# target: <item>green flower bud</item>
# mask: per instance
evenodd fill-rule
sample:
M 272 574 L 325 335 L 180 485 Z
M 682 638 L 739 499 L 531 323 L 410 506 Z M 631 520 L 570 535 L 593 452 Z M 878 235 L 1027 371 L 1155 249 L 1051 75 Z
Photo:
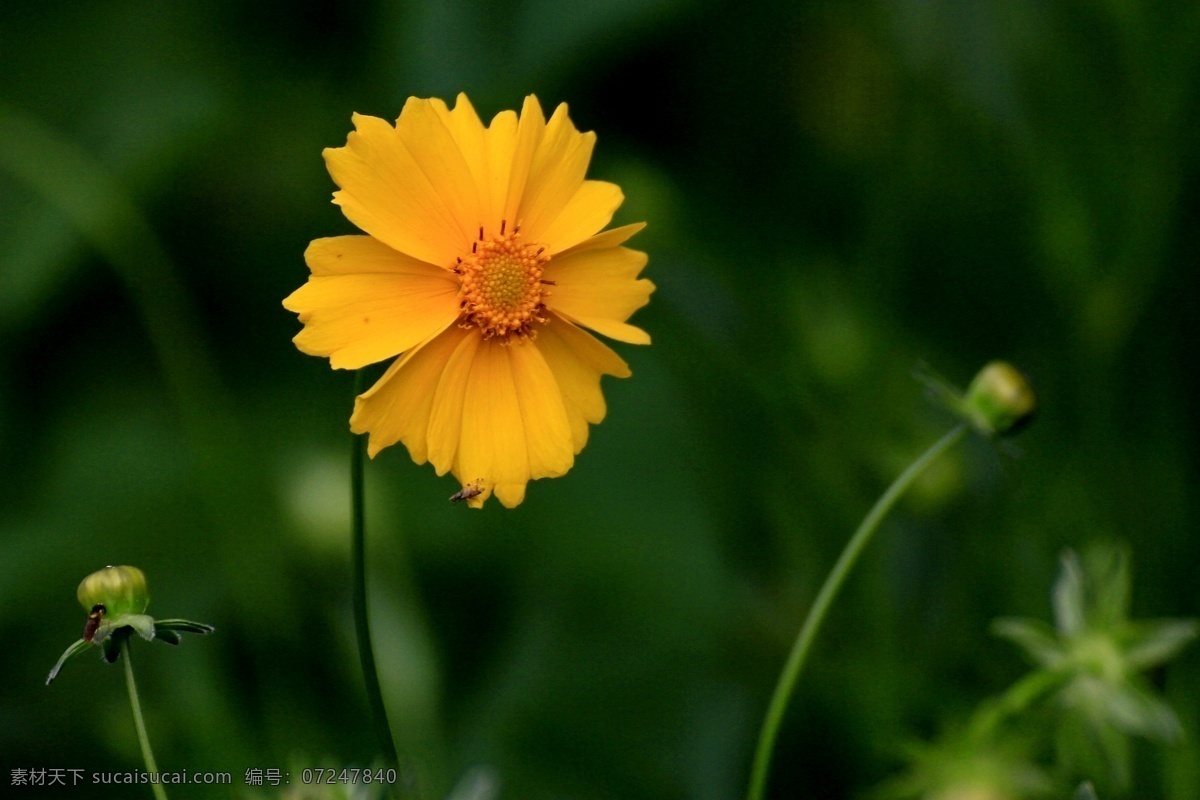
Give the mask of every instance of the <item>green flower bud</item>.
M 143 614 L 148 605 L 149 597 L 145 575 L 140 569 L 130 566 L 109 566 L 84 578 L 77 590 L 77 598 L 86 611 L 92 612 L 97 605 L 102 605 L 108 617 Z
M 1028 380 L 1014 367 L 1006 362 L 994 361 L 986 365 L 973 380 L 962 403 L 963 409 L 977 429 L 990 436 L 1002 436 L 1014 434 L 1030 422 L 1036 411 L 1037 404 L 1036 397 Z
M 114 663 L 134 632 L 147 641 L 159 640 L 174 645 L 181 644 L 181 633 L 207 634 L 215 631 L 211 625 L 183 619 L 156 620 L 144 613 L 148 605 L 149 597 L 145 575 L 140 569 L 130 566 L 109 566 L 86 577 L 78 586 L 77 597 L 80 603 L 88 612 L 88 618 L 81 638 L 66 649 L 47 677 L 47 685 L 53 681 L 67 660 L 92 646 L 100 646 L 105 662 Z

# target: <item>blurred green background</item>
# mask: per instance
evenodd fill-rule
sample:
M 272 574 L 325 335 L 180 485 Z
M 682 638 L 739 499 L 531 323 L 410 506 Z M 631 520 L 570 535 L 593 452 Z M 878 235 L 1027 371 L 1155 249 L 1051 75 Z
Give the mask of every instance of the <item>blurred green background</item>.
M 743 791 L 760 718 L 799 623 L 842 544 L 884 485 L 952 423 L 911 377 L 920 362 L 961 385 L 989 358 L 1010 358 L 1035 379 L 1043 409 L 1012 455 L 976 439 L 931 473 L 880 532 L 835 608 L 787 719 L 774 764 L 773 797 L 859 797 L 900 769 L 903 742 L 933 736 L 1023 674 L 1019 653 L 986 630 L 995 615 L 1049 616 L 1049 589 L 1062 547 L 1118 538 L 1133 548 L 1135 617 L 1200 615 L 1197 460 L 1200 9 L 1194 2 L 951 0 L 767 3 L 698 0 L 339 2 L 124 2 L 0 4 L 0 668 L 0 782 L 15 768 L 141 769 L 120 669 L 83 655 L 48 689 L 44 675 L 85 623 L 73 593 L 80 578 L 105 564 L 138 564 L 150 579 L 152 614 L 204 620 L 219 630 L 176 649 L 135 644 L 142 697 L 161 768 L 232 771 L 234 790 L 174 787 L 171 797 L 243 797 L 245 769 L 365 765 L 376 755 L 354 647 L 348 595 L 348 432 L 352 377 L 292 347 L 298 324 L 279 302 L 307 277 L 301 253 L 310 239 L 354 231 L 334 205 L 320 149 L 344 144 L 353 110 L 394 120 L 407 96 L 468 96 L 486 119 L 535 92 L 547 108 L 568 101 L 575 124 L 600 136 L 590 176 L 620 183 L 628 199 L 614 222 L 649 221 L 635 241 L 659 290 L 634 320 L 655 337 L 649 349 L 616 344 L 635 376 L 605 383 L 610 412 L 567 477 L 533 484 L 522 507 L 472 512 L 446 502 L 456 485 L 392 447 L 368 465 L 371 602 L 382 675 L 397 739 L 434 799 L 472 770 L 489 770 L 504 798 L 734 799 Z M 1141 749 L 1136 798 L 1200 797 L 1200 653 L 1194 647 L 1158 678 L 1191 737 L 1172 749 Z M 54 796 L 114 796 L 85 785 Z

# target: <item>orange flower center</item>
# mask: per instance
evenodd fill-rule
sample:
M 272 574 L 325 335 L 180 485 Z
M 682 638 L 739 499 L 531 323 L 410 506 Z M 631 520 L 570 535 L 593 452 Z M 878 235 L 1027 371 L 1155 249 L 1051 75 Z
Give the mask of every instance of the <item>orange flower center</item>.
M 503 222 L 500 235 L 485 240 L 481 228 L 479 241 L 473 244 L 471 253 L 459 260 L 453 271 L 460 276 L 460 304 L 462 311 L 461 327 L 477 327 L 485 338 L 500 337 L 506 341 L 510 335 L 532 338 L 537 334 L 533 324 L 548 322 L 543 298 L 548 294 L 544 287 L 550 283 L 542 279 L 543 265 L 551 259 L 537 243 L 522 243 L 519 225 L 505 235 Z

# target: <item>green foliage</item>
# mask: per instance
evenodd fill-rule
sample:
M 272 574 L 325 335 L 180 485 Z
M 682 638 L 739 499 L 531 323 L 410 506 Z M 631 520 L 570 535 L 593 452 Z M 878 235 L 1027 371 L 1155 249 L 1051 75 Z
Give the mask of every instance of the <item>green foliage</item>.
M 1197 620 L 1172 619 L 1135 622 L 1129 618 L 1130 590 L 1128 559 L 1125 550 L 1095 546 L 1087 551 L 1083 561 L 1071 550 L 1062 557 L 1062 570 L 1053 590 L 1054 631 L 1034 620 L 1004 619 L 996 622 L 995 631 L 1021 646 L 1039 668 L 1060 677 L 1062 684 L 1053 698 L 1059 710 L 1058 759 L 1077 773 L 1094 775 L 1106 773 L 1117 788 L 1128 788 L 1131 778 L 1129 735 L 1171 742 L 1180 738 L 1180 725 L 1170 706 L 1157 696 L 1141 673 L 1168 661 L 1200 631 Z
M 1044 796 L 1055 792 L 1055 785 L 1069 785 L 1088 775 L 1110 787 L 1113 796 L 1125 796 L 1133 782 L 1130 737 L 1139 736 L 1169 744 L 1177 739 L 1181 729 L 1173 709 L 1151 688 L 1140 673 L 1169 661 L 1197 632 L 1197 620 L 1131 621 L 1129 615 L 1131 589 L 1127 550 L 1093 544 L 1082 559 L 1073 551 L 1065 551 L 1052 593 L 1055 627 L 1035 619 L 999 618 L 992 630 L 1023 648 L 1036 668 L 999 697 L 981 704 L 964 730 L 945 735 L 938 743 L 912 748 L 907 773 L 884 787 L 883 796 L 903 798 L 979 797 L 1000 800 Z M 1076 797 L 1095 797 L 1090 782 L 1079 785 Z

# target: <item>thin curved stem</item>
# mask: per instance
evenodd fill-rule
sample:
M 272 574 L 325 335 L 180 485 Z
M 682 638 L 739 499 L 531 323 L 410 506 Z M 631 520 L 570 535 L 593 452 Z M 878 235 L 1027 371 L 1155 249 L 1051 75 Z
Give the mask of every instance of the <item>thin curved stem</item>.
M 142 713 L 132 666 L 130 642 L 127 637 L 121 646 L 124 652 L 124 667 L 126 682 L 138 738 L 147 770 L 151 775 L 155 775 L 159 772 L 148 737 Z M 168 800 L 163 785 L 156 780 L 152 781 L 150 785 L 156 800 Z
M 398 768 L 398 759 L 378 677 L 371 639 L 367 603 L 365 548 L 365 493 L 364 488 L 365 436 L 354 434 L 351 462 L 352 576 L 353 611 L 360 662 L 378 744 L 388 767 Z M 365 371 L 360 369 L 356 372 L 354 388 L 355 397 L 365 389 Z
M 963 422 L 941 438 L 907 468 L 888 488 L 870 510 L 847 544 L 819 592 L 805 620 L 785 665 L 764 719 L 754 758 L 747 800 L 763 800 L 774 746 L 786 710 L 812 644 L 834 599 L 860 554 L 891 508 L 926 468 L 963 436 L 968 426 Z

